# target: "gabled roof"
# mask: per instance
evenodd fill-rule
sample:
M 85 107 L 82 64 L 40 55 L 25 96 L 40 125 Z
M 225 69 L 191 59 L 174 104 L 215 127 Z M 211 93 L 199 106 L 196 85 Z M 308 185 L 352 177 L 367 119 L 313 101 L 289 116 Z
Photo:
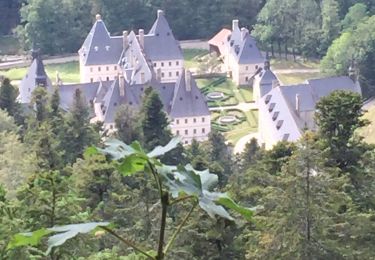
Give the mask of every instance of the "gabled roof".
M 228 37 L 229 35 L 230 37 L 231 31 L 228 29 L 224 28 L 219 32 L 207 42 L 209 43 L 207 44 L 217 46 L 221 54 L 222 54 L 225 52 L 226 44 Z
M 230 36 L 227 37 L 226 45 L 229 50 L 231 54 L 239 64 L 248 64 L 263 63 L 264 59 L 261 53 L 257 47 L 255 39 L 250 35 L 248 30 L 244 28 L 240 30 L 238 26 L 232 28 L 232 32 Z
M 20 93 L 18 99 L 22 103 L 31 103 L 31 97 L 32 93 L 37 86 L 41 86 L 46 87 L 47 91 L 52 91 L 52 85 L 51 81 L 46 73 L 40 54 L 36 55 L 32 54 L 34 58 L 26 74 L 20 83 L 19 88 Z
M 315 97 L 318 101 L 321 97 L 329 95 L 332 92 L 336 90 L 346 90 L 351 91 L 357 93 L 361 95 L 361 89 L 359 85 L 355 83 L 352 79 L 347 76 L 341 76 L 337 77 L 331 77 L 319 79 L 312 79 L 307 81 L 308 83 L 311 87 Z
M 151 79 L 151 70 L 149 65 L 145 57 L 141 47 L 134 32 L 132 30 L 128 36 L 128 46 L 122 53 L 120 59 L 120 64 L 123 70 L 124 75 L 125 75 L 127 80 L 133 82 L 138 73 L 145 72 L 145 78 Z
M 183 72 L 180 76 L 179 80 L 177 81 L 174 95 L 171 106 L 170 115 L 172 118 L 185 117 L 201 116 L 210 115 L 208 107 L 204 97 L 198 88 L 195 81 L 192 77 L 189 71 Z
M 83 57 L 83 61 L 84 65 L 92 65 L 113 64 L 117 64 L 119 58 L 121 54 L 122 48 L 122 37 L 111 37 L 105 25 L 100 16 L 98 16 L 96 21 L 85 40 L 79 52 Z
M 158 15 L 156 20 L 148 34 L 144 36 L 144 50 L 146 54 L 147 58 L 153 61 L 170 60 L 182 60 L 183 58 L 182 52 L 179 44 L 176 40 L 168 23 L 164 15 L 163 11 L 158 10 Z

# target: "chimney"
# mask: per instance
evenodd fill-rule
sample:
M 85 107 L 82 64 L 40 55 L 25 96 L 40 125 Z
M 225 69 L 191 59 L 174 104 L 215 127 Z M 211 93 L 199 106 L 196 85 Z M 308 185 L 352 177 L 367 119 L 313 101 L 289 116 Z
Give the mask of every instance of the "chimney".
M 160 9 L 157 11 L 157 18 L 158 18 L 164 15 L 164 11 Z
M 234 31 L 234 30 L 239 28 L 239 20 L 235 19 L 237 20 L 233 20 L 232 23 L 232 31 Z
M 144 31 L 143 29 L 139 29 L 139 39 L 138 37 L 140 45 L 143 50 L 144 46 Z
M 189 70 L 185 70 L 185 83 L 186 89 L 189 93 L 191 90 L 191 85 L 192 81 L 191 83 L 192 79 L 191 72 Z
M 158 68 L 156 72 L 156 77 L 159 82 L 161 81 L 161 68 Z
M 264 63 L 264 70 L 270 70 L 270 63 L 269 59 L 266 59 Z
M 101 21 L 102 19 L 100 14 L 96 14 L 96 21 Z
M 241 30 L 241 36 L 242 40 L 244 40 L 248 34 L 249 32 L 246 28 L 242 27 Z
M 125 80 L 123 75 L 121 75 L 123 74 L 119 75 L 119 88 L 120 96 L 123 97 L 125 96 Z
M 300 95 L 298 94 L 297 93 L 295 98 L 297 99 L 295 100 L 296 104 L 295 102 L 296 107 L 295 108 L 297 113 L 301 112 L 300 111 Z
M 123 31 L 123 49 L 125 50 L 127 49 L 129 45 L 128 38 L 128 31 Z

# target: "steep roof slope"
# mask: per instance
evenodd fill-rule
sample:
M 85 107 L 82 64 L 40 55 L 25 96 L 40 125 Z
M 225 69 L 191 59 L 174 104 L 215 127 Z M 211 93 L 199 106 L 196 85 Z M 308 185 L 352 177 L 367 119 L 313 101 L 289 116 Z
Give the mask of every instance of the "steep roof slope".
M 79 52 L 83 57 L 83 61 L 84 65 L 92 65 L 113 64 L 117 64 L 118 61 L 121 54 L 122 48 L 121 37 L 111 37 L 104 23 L 99 15 L 97 15 L 96 21 L 85 40 Z
M 210 114 L 207 104 L 204 97 L 198 88 L 195 81 L 192 77 L 190 71 L 184 71 L 181 75 L 178 81 L 177 81 L 174 95 L 171 107 L 170 116 L 174 118 L 181 117 L 206 116 Z
M 153 61 L 168 60 L 182 60 L 183 58 L 182 52 L 178 42 L 175 38 L 162 10 L 158 10 L 157 18 L 148 34 L 144 36 L 144 50 L 148 58 Z

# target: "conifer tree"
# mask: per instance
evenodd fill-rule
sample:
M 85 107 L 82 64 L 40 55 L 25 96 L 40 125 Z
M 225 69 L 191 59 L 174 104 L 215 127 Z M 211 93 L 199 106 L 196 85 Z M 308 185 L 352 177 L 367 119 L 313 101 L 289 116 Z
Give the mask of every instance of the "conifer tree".
M 168 143 L 171 138 L 171 133 L 169 129 L 169 125 L 167 117 L 163 109 L 163 105 L 158 94 L 150 87 L 146 89 L 141 112 L 141 126 L 143 134 L 143 141 L 144 145 L 148 150 L 159 145 L 164 145 Z
M 88 106 L 87 106 L 80 90 L 78 88 L 74 95 L 74 99 L 73 104 L 66 116 L 66 122 L 67 126 L 66 135 L 66 146 L 64 147 L 66 152 L 66 161 L 71 163 L 75 161 L 78 157 L 82 156 L 85 149 L 90 145 L 94 145 L 98 143 L 100 138 L 98 133 L 95 132 L 93 127 L 90 123 L 90 114 Z
M 7 110 L 8 114 L 13 116 L 15 112 L 17 104 L 16 103 L 16 98 L 17 96 L 16 89 L 10 84 L 10 80 L 6 77 L 2 82 L 0 89 L 0 109 Z
M 127 144 L 129 144 L 136 140 L 139 140 L 141 136 L 140 129 L 139 121 L 139 117 L 136 111 L 131 107 L 127 105 L 121 105 L 116 112 L 115 119 L 115 124 L 117 131 L 116 136 L 122 141 Z

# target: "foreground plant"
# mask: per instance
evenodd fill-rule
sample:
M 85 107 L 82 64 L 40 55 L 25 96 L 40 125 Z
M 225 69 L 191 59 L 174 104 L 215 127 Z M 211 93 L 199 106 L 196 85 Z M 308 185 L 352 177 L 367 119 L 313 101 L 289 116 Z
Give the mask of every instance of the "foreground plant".
M 156 254 L 149 250 L 142 249 L 131 241 L 122 237 L 113 229 L 109 226 L 110 222 L 97 222 L 60 226 L 49 228 L 45 228 L 29 233 L 20 233 L 15 235 L 10 242 L 7 249 L 10 250 L 26 245 L 37 246 L 45 236 L 51 235 L 48 239 L 48 248 L 46 254 L 50 254 L 53 248 L 62 245 L 68 240 L 76 236 L 81 233 L 89 233 L 99 228 L 112 235 L 125 244 L 147 257 L 151 259 L 162 260 L 171 248 L 176 238 L 197 206 L 204 210 L 211 217 L 221 217 L 230 220 L 234 220 L 227 210 L 230 209 L 240 214 L 247 220 L 251 220 L 252 214 L 252 210 L 238 205 L 224 193 L 216 192 L 212 191 L 218 181 L 217 175 L 209 173 L 209 171 L 196 171 L 191 165 L 181 166 L 170 166 L 162 164 L 158 158 L 176 147 L 179 142 L 179 138 L 174 138 L 165 147 L 159 146 L 149 153 L 145 152 L 137 141 L 129 145 L 117 140 L 111 140 L 105 143 L 106 149 L 92 147 L 86 150 L 86 156 L 102 153 L 109 156 L 116 162 L 118 170 L 123 176 L 130 176 L 140 172 L 146 172 L 154 181 L 159 192 L 161 208 L 161 221 L 159 231 L 159 238 Z M 165 245 L 165 234 L 167 214 L 167 208 L 184 201 L 191 201 L 191 208 Z

